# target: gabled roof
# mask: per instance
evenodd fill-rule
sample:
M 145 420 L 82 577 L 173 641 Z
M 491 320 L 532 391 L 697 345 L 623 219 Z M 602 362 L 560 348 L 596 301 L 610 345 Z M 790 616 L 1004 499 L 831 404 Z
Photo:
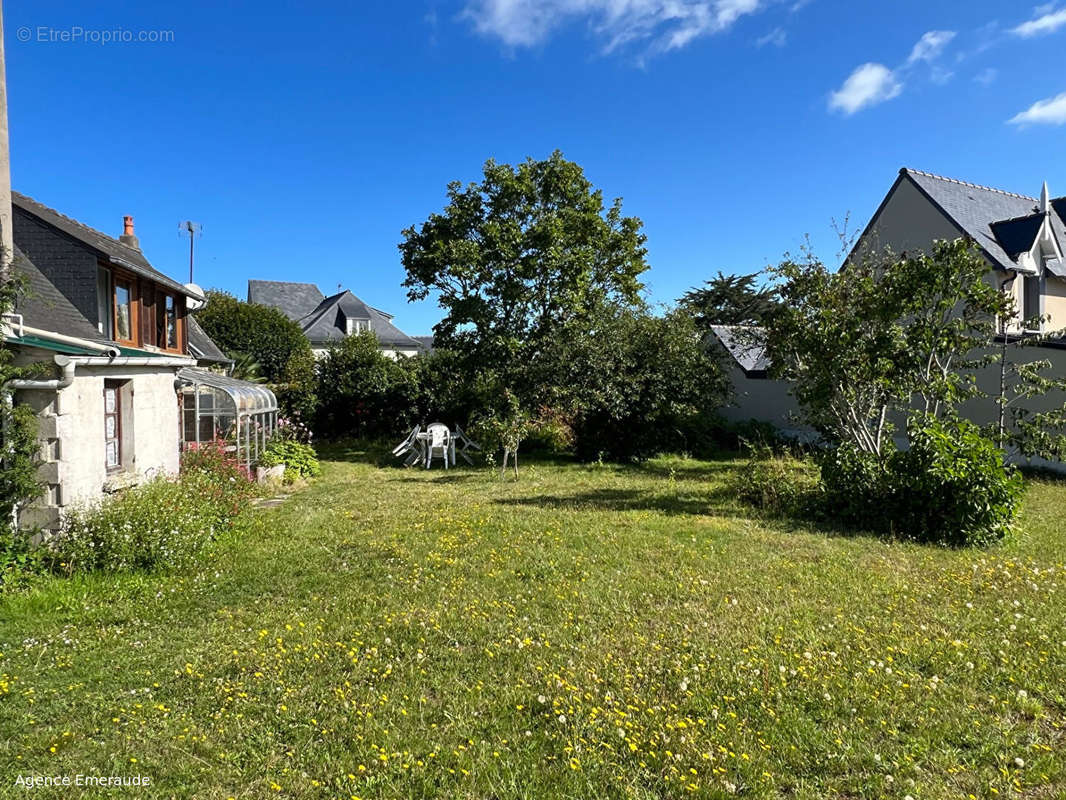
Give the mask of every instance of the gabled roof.
M 382 345 L 407 349 L 420 349 L 419 344 L 392 324 L 391 317 L 366 304 L 350 291 L 346 290 L 322 300 L 316 308 L 304 318 L 298 320 L 306 335 L 313 345 L 323 345 L 344 338 L 347 334 L 346 319 L 369 321 L 371 331 L 375 334 Z
M 422 349 L 428 353 L 432 353 L 435 349 L 434 344 L 434 335 L 430 335 L 426 336 L 416 336 L 410 337 L 422 347 Z
M 248 280 L 248 302 L 277 308 L 292 320 L 300 320 L 314 311 L 325 298 L 315 284 L 309 283 L 257 280 Z
M 25 195 L 12 191 L 11 195 L 13 207 L 32 216 L 93 250 L 104 260 L 125 268 L 136 274 L 149 278 L 172 290 L 188 296 L 199 297 L 184 286 L 155 269 L 140 251 L 58 212 Z
M 188 343 L 190 351 L 198 360 L 224 364 L 232 364 L 233 360 L 226 356 L 203 329 L 192 314 L 186 316 L 188 332 Z
M 392 315 L 368 305 L 348 290 L 343 290 L 325 298 L 315 284 L 295 282 L 248 280 L 248 301 L 277 308 L 299 324 L 312 345 L 324 346 L 347 335 L 347 320 L 367 321 L 381 344 L 389 348 L 420 349 L 420 344 L 392 324 Z
M 26 325 L 68 336 L 102 342 L 107 341 L 98 330 L 50 281 L 19 248 L 14 246 L 13 270 L 25 278 L 25 290 L 16 301 L 14 313 L 21 314 Z
M 909 180 L 965 234 L 973 239 L 995 265 L 1008 270 L 1017 268 L 1013 258 L 1021 249 L 1011 254 L 1006 250 L 1017 246 L 1018 239 L 1027 235 L 1029 222 L 1007 225 L 1002 230 L 1008 238 L 1006 243 L 997 237 L 994 225 L 1028 219 L 1039 212 L 1039 199 L 940 176 L 918 170 L 903 168 L 900 172 L 900 180 Z M 1053 233 L 1061 246 L 1066 246 L 1066 222 L 1062 215 L 1064 202 L 1053 201 L 1050 222 Z
M 769 367 L 769 361 L 765 350 L 763 329 L 754 326 L 712 325 L 710 329 L 726 351 L 736 362 L 748 377 L 764 377 Z

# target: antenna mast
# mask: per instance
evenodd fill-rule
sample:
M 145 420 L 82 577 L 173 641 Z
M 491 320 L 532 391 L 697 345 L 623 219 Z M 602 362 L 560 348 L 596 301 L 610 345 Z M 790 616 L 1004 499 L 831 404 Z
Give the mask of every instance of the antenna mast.
M 202 224 L 186 220 L 179 224 L 179 230 L 184 234 L 188 234 L 190 247 L 189 254 L 189 282 L 193 284 L 194 252 L 194 241 L 196 237 L 202 235 Z

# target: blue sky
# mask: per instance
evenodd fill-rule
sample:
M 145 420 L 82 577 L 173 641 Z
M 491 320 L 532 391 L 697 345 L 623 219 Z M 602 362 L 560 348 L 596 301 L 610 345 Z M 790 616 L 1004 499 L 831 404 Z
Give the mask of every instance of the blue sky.
M 954 0 L 896 0 L 890 4 L 833 0 L 432 0 L 386 3 L 236 3 L 64 2 L 9 0 L 4 5 L 13 187 L 110 234 L 120 234 L 122 214 L 134 214 L 143 250 L 158 268 L 185 280 L 188 242 L 178 237 L 180 220 L 200 221 L 196 281 L 244 296 L 247 278 L 314 281 L 327 293 L 342 284 L 372 304 L 393 312 L 407 333 L 427 333 L 441 314 L 432 302 L 407 305 L 397 247 L 401 230 L 443 207 L 446 182 L 475 180 L 486 158 L 511 162 L 560 150 L 583 166 L 592 182 L 645 222 L 651 268 L 646 277 L 652 301 L 669 302 L 716 272 L 754 272 L 800 246 L 807 233 L 825 259 L 833 260 L 837 249 L 831 219 L 865 223 L 903 165 L 1033 195 L 1047 179 L 1054 195 L 1065 194 L 1066 74 L 1059 66 L 1066 41 L 1066 5 Z M 103 42 L 142 32 L 165 31 L 169 42 Z

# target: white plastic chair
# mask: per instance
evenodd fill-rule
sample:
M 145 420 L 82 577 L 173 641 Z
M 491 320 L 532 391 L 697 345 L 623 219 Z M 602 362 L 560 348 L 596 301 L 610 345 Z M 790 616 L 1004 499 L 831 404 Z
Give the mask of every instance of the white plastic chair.
M 418 438 L 420 427 L 416 425 L 409 434 L 406 439 L 402 442 L 392 451 L 395 456 L 404 459 L 404 466 L 410 466 L 417 462 L 422 460 L 423 453 Z
M 452 464 L 456 465 L 456 454 L 463 457 L 469 464 L 473 466 L 474 462 L 468 452 L 471 450 L 481 451 L 480 445 L 469 438 L 460 426 L 456 425 L 452 438 Z M 459 447 L 455 447 L 458 443 Z
M 426 444 L 426 469 L 430 469 L 433 456 L 439 454 L 443 459 L 446 470 L 449 466 L 451 443 L 451 434 L 447 426 L 440 423 L 432 423 L 427 428 L 428 440 Z

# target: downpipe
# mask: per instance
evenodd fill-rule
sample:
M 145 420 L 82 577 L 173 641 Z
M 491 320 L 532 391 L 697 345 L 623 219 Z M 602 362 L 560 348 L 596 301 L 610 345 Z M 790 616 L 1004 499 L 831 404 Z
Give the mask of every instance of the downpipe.
M 70 386 L 74 379 L 77 362 L 67 355 L 56 355 L 53 360 L 62 371 L 58 379 L 14 379 L 4 382 L 0 388 L 0 393 L 5 408 L 2 430 L 5 458 L 10 452 L 10 419 L 14 404 L 13 392 L 21 390 L 34 390 L 59 391 Z M 11 518 L 12 531 L 17 532 L 19 520 L 19 507 L 16 502 L 12 507 Z

